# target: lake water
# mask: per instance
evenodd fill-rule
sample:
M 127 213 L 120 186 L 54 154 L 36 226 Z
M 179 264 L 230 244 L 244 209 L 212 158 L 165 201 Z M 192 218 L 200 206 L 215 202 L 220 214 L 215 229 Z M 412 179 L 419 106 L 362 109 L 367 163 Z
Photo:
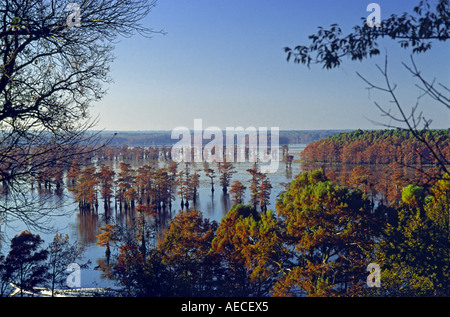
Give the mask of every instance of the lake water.
M 77 241 L 85 247 L 82 258 L 79 263 L 91 262 L 88 268 L 81 270 L 81 287 L 85 288 L 96 287 L 114 287 L 114 282 L 106 279 L 97 267 L 104 258 L 104 248 L 99 246 L 95 245 L 98 229 L 108 223 L 115 223 L 126 224 L 129 219 L 126 213 L 112 210 L 106 216 L 103 206 L 103 201 L 99 199 L 98 213 L 80 213 L 71 193 L 65 190 L 62 200 L 57 197 L 48 198 L 57 200 L 61 207 L 50 219 L 41 219 L 47 227 L 53 229 L 49 232 L 43 231 L 28 227 L 21 220 L 10 216 L 1 223 L 1 229 L 0 233 L 2 241 L 0 250 L 1 254 L 6 254 L 11 240 L 14 236 L 24 230 L 28 230 L 34 234 L 40 234 L 46 245 L 51 242 L 56 233 L 68 234 L 71 242 Z M 219 222 L 231 207 L 231 195 L 224 195 L 219 185 L 217 166 L 214 162 L 209 167 L 216 170 L 215 186 L 215 192 L 211 193 L 210 179 L 205 176 L 202 163 L 196 163 L 191 166 L 191 172 L 194 168 L 200 170 L 200 183 L 197 201 L 194 207 L 190 201 L 190 209 L 194 208 L 202 212 L 205 217 Z M 286 168 L 285 163 L 280 161 L 277 173 L 266 174 L 272 185 L 271 198 L 271 204 L 267 207 L 274 210 L 276 198 L 284 189 L 283 183 L 289 183 L 294 177 L 300 173 L 299 153 L 304 149 L 305 145 L 289 145 L 289 154 L 295 156 L 291 168 Z M 253 163 L 233 163 L 236 172 L 232 178 L 231 183 L 235 180 L 239 180 L 247 187 L 249 186 L 250 175 L 246 170 L 252 167 Z M 178 195 L 172 205 L 172 210 L 167 212 L 167 221 L 174 217 L 180 208 L 180 201 Z M 246 189 L 245 203 L 249 203 L 249 188 Z

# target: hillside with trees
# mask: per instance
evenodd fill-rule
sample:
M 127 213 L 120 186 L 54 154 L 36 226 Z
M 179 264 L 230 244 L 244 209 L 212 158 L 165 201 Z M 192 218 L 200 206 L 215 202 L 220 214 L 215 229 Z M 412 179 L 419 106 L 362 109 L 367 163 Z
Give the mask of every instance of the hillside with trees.
M 447 161 L 450 161 L 450 130 L 423 130 L 422 135 L 434 147 L 428 147 L 425 143 L 418 141 L 416 137 L 408 130 L 398 129 L 391 129 L 387 130 L 367 131 L 359 130 L 337 134 L 317 141 L 307 145 L 301 155 L 303 161 L 307 163 L 319 162 L 326 163 L 367 164 L 385 164 L 398 163 L 406 166 L 415 165 L 428 165 L 437 164 L 436 158 L 433 155 L 432 151 L 439 152 Z

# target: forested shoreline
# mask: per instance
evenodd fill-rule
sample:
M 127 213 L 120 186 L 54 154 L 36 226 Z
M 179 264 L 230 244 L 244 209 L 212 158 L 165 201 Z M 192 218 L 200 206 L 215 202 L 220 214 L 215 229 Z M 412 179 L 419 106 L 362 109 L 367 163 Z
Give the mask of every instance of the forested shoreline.
M 327 137 L 309 144 L 302 153 L 302 159 L 307 163 L 334 163 L 357 164 L 385 164 L 398 163 L 406 166 L 411 165 L 430 165 L 437 163 L 430 150 L 439 150 L 443 157 L 450 161 L 450 130 L 427 130 L 419 131 L 420 135 L 435 147 L 434 149 L 427 148 L 427 145 L 417 139 L 411 131 L 397 128 L 397 129 L 366 131 L 358 130 L 350 132 L 346 132 Z

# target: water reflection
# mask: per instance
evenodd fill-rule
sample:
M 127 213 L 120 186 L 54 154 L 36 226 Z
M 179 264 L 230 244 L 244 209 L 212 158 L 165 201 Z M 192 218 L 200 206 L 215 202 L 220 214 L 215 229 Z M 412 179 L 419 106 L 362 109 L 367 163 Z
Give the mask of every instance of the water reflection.
M 77 215 L 77 225 L 78 233 L 77 237 L 79 242 L 84 246 L 94 244 L 96 241 L 96 235 L 99 233 L 97 229 L 103 225 L 99 223 L 99 217 L 97 213 L 78 212 Z

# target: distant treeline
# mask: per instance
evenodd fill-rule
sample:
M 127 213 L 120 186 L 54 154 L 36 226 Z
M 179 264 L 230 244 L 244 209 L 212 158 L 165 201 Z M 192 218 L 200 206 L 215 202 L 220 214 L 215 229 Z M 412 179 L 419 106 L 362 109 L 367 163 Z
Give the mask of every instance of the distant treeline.
M 304 162 L 310 163 L 314 162 L 333 163 L 364 164 L 384 164 L 399 163 L 407 165 L 434 164 L 436 163 L 429 147 L 424 143 L 419 141 L 409 130 L 399 129 L 390 129 L 386 130 L 366 131 L 358 130 L 336 134 L 314 142 L 307 145 L 301 155 Z M 447 162 L 450 161 L 450 129 L 445 130 L 426 130 L 419 132 L 431 147 L 433 151 L 440 151 L 440 156 L 445 158 Z
M 171 131 L 103 131 L 99 133 L 99 137 L 103 139 L 108 140 L 110 145 L 120 146 L 124 145 L 131 146 L 145 146 L 165 145 L 169 146 L 174 144 L 180 139 L 171 139 Z M 345 130 L 285 130 L 280 132 L 280 139 L 279 141 L 281 145 L 288 144 L 307 144 L 329 136 L 337 134 Z

